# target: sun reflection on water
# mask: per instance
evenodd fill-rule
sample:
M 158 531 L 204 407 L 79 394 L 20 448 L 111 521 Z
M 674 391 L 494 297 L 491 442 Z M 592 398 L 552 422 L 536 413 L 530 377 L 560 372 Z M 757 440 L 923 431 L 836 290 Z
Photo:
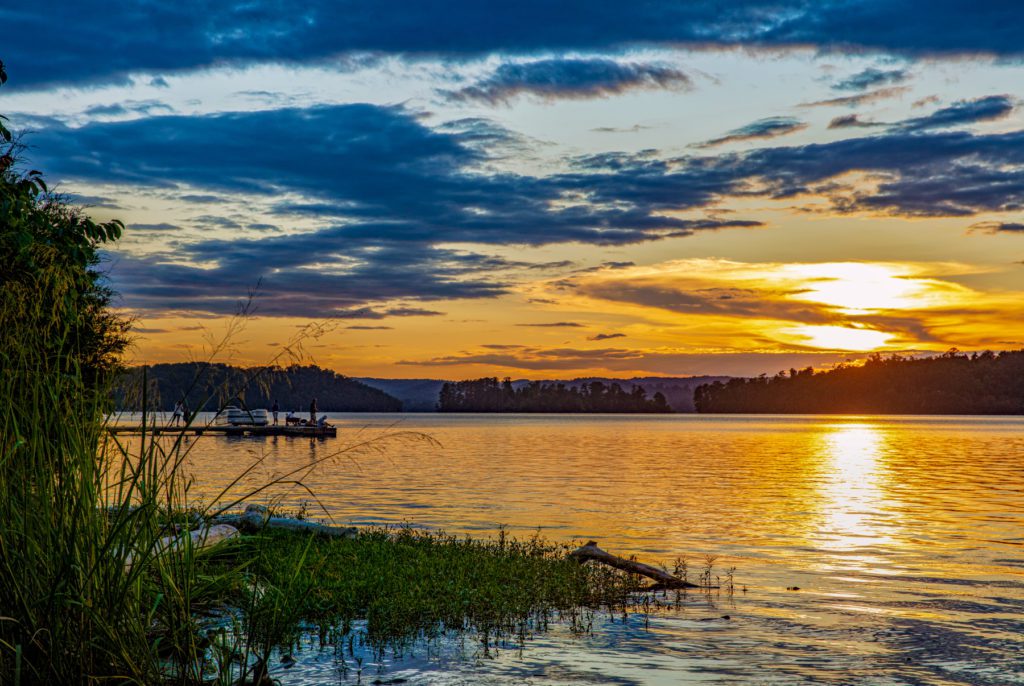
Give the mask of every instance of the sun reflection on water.
M 886 439 L 884 430 L 877 426 L 865 423 L 838 423 L 827 426 L 820 436 L 820 447 L 824 470 L 820 493 L 822 518 L 819 531 L 812 534 L 819 548 L 835 553 L 822 564 L 837 571 L 856 571 L 877 574 L 893 573 L 880 549 L 892 545 L 894 541 L 880 515 L 886 498 L 879 476 L 881 470 L 880 459 L 884 452 Z

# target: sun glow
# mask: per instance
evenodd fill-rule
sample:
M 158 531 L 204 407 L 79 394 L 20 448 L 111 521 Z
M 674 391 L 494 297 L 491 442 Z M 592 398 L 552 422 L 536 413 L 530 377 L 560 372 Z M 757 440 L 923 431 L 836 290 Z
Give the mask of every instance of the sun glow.
M 947 299 L 949 284 L 918 276 L 910 266 L 882 263 L 821 263 L 784 265 L 782 274 L 795 277 L 801 284 L 800 290 L 789 297 L 793 299 L 830 306 L 840 313 L 850 315 L 861 315 L 884 310 L 904 310 L 933 306 Z
M 874 350 L 885 346 L 891 343 L 893 335 L 882 331 L 865 328 L 855 328 L 843 326 L 819 326 L 809 325 L 782 329 L 780 337 L 793 344 L 831 350 L 854 351 L 860 352 Z

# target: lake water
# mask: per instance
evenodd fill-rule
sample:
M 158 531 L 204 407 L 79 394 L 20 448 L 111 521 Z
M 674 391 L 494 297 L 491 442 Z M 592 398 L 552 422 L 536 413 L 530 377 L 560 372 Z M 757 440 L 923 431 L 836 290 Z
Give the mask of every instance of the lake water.
M 194 444 L 192 466 L 199 488 L 211 493 L 254 459 L 264 458 L 249 483 L 257 483 L 337 452 L 339 456 L 304 479 L 338 522 L 360 525 L 398 523 L 492 536 L 502 526 L 517 534 L 541 533 L 554 540 L 595 539 L 606 550 L 666 565 L 685 555 L 694 576 L 705 554 L 718 555 L 717 568 L 735 567 L 736 594 L 689 593 L 678 610 L 619 618 L 600 617 L 591 636 L 577 637 L 561 626 L 531 638 L 523 648 L 482 652 L 478 644 L 439 646 L 363 668 L 362 683 L 513 684 L 611 683 L 616 684 L 1024 684 L 1024 418 L 986 417 L 395 415 L 330 414 L 340 429 L 337 439 L 203 437 Z M 285 683 L 344 683 L 357 677 L 333 652 L 305 651 L 298 667 L 274 672 Z M 426 432 L 437 444 L 387 435 L 397 432 Z M 293 504 L 309 498 L 296 490 L 283 496 Z M 371 446 L 347 450 L 368 439 Z

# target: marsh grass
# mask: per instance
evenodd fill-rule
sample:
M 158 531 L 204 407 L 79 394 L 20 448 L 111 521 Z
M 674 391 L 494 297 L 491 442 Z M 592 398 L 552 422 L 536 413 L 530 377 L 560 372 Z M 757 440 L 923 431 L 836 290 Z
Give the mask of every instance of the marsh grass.
M 213 548 L 160 554 L 160 538 L 193 529 L 212 517 L 257 497 L 271 501 L 276 489 L 304 488 L 301 481 L 320 464 L 383 449 L 388 440 L 428 440 L 395 430 L 385 437 L 367 435 L 311 463 L 241 493 L 231 489 L 259 468 L 260 459 L 240 472 L 230 486 L 202 506 L 192 501 L 184 466 L 191 445 L 146 433 L 126 444 L 104 431 L 105 396 L 101 389 L 87 388 L 73 366 L 40 360 L 27 345 L 19 359 L 6 359 L 0 395 L 0 683 L 261 683 L 275 648 L 287 654 L 303 632 L 353 642 L 353 625 L 366 626 L 358 641 L 376 650 L 401 650 L 421 638 L 453 631 L 474 632 L 486 641 L 543 630 L 553 618 L 567 620 L 576 632 L 590 629 L 592 608 L 623 606 L 640 585 L 636 579 L 606 570 L 580 566 L 565 557 L 569 549 L 534 538 L 522 541 L 504 535 L 484 541 L 403 529 L 366 531 L 354 540 L 323 540 L 304 535 L 267 532 Z M 145 383 L 141 406 L 147 407 Z
M 366 619 L 369 640 L 384 643 L 451 629 L 515 632 L 526 622 L 543 622 L 554 613 L 566 617 L 581 608 L 620 605 L 640 584 L 629 576 L 579 564 L 566 557 L 571 548 L 535 538 L 520 540 L 507 537 L 482 540 L 401 528 L 369 530 L 352 540 L 313 540 L 312 545 L 294 536 L 268 533 L 261 545 L 273 554 L 258 556 L 253 572 L 277 587 L 296 582 L 273 561 L 279 556 L 307 558 L 303 573 L 310 582 L 298 584 L 305 592 L 293 598 L 305 619 L 322 627 L 345 626 L 358 619 Z
M 62 316 L 42 310 L 60 306 L 9 292 L 0 304 L 0 322 L 54 321 L 54 330 L 0 326 L 3 374 L 0 378 L 0 684 L 89 683 L 184 684 L 266 683 L 271 654 L 288 655 L 304 635 L 317 634 L 322 645 L 347 643 L 354 660 L 356 643 L 375 652 L 401 652 L 419 641 L 456 632 L 479 637 L 484 648 L 512 636 L 519 644 L 557 619 L 579 633 L 589 632 L 599 609 L 618 614 L 655 609 L 662 602 L 643 591 L 641 579 L 602 567 L 582 566 L 566 557 L 571 548 L 534 537 L 520 541 L 501 532 L 493 539 L 475 540 L 403 528 L 366 531 L 353 540 L 324 540 L 304 535 L 268 531 L 212 548 L 165 553 L 157 541 L 195 528 L 250 501 L 270 502 L 297 489 L 317 501 L 303 482 L 319 466 L 385 450 L 392 441 L 432 441 L 429 437 L 392 427 L 383 434 L 359 433 L 347 444 L 293 470 L 250 485 L 262 466 L 262 457 L 243 469 L 223 490 L 201 503 L 192 498 L 185 468 L 190 451 L 207 436 L 193 441 L 150 434 L 153 389 L 143 376 L 139 389 L 143 434 L 125 443 L 106 431 L 109 388 L 88 380 L 71 355 L 53 355 L 61 346 L 33 346 L 35 336 L 60 337 Z
M 367 532 L 354 541 L 321 541 L 305 535 L 263 534 L 213 548 L 166 551 L 160 539 L 185 532 L 252 498 L 272 499 L 276 488 L 305 489 L 304 480 L 319 464 L 385 448 L 387 440 L 429 440 L 400 430 L 358 440 L 343 449 L 251 488 L 243 486 L 260 468 L 261 459 L 243 470 L 229 487 L 205 504 L 193 503 L 184 465 L 195 442 L 161 440 L 147 432 L 157 390 L 142 377 L 138 392 L 144 430 L 137 441 L 122 443 L 106 431 L 113 372 L 124 349 L 129 322 L 110 310 L 111 294 L 96 271 L 99 246 L 120 236 L 120 222 L 97 224 L 48 193 L 37 171 L 20 178 L 12 172 L 10 147 L 0 155 L 0 236 L 6 263 L 0 274 L 0 569 L 0 684 L 132 684 L 265 683 L 268 660 L 274 648 L 290 649 L 301 632 L 315 630 L 326 640 L 356 642 L 355 621 L 365 622 L 367 645 L 396 647 L 443 631 L 481 631 L 485 645 L 490 637 L 542 628 L 553 615 L 566 614 L 575 630 L 588 631 L 588 608 L 621 603 L 639 587 L 633 578 L 569 563 L 564 550 L 536 539 L 520 542 L 502 536 L 489 543 L 403 530 Z M 221 341 L 211 344 L 210 359 L 224 351 L 245 320 L 251 296 Z M 276 359 L 301 355 L 302 342 L 325 331 L 314 324 L 287 344 Z M 221 409 L 245 388 L 221 388 L 208 400 Z M 261 383 L 259 369 L 243 383 Z M 0 122 L 0 138 L 10 141 L 10 135 Z

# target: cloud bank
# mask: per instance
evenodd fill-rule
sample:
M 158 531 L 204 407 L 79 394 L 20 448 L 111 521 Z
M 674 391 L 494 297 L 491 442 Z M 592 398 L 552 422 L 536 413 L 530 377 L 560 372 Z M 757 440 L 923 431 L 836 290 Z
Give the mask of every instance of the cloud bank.
M 503 0 L 485 3 L 458 0 L 424 3 L 382 0 L 370 4 L 353 0 L 312 0 L 295 9 L 274 0 L 209 3 L 193 0 L 120 7 L 98 0 L 54 0 L 42 11 L 14 11 L 4 14 L 5 58 L 18 86 L 127 80 L 136 71 L 170 72 L 225 64 L 250 64 L 256 62 L 324 62 L 343 68 L 357 56 L 379 54 L 472 56 L 491 53 L 527 54 L 542 51 L 604 51 L 639 45 L 747 46 L 758 47 L 814 46 L 823 50 L 863 50 L 914 56 L 977 54 L 1016 57 L 1024 52 L 1019 36 L 1022 8 L 1015 3 L 974 3 L 966 13 L 962 3 L 946 0 L 930 2 L 926 10 L 911 0 L 825 0 L 811 4 L 802 0 L 747 0 L 731 3 L 665 3 L 658 0 L 566 0 L 555 5 L 543 0 Z M 53 30 L 54 17 L 76 30 L 73 34 Z

